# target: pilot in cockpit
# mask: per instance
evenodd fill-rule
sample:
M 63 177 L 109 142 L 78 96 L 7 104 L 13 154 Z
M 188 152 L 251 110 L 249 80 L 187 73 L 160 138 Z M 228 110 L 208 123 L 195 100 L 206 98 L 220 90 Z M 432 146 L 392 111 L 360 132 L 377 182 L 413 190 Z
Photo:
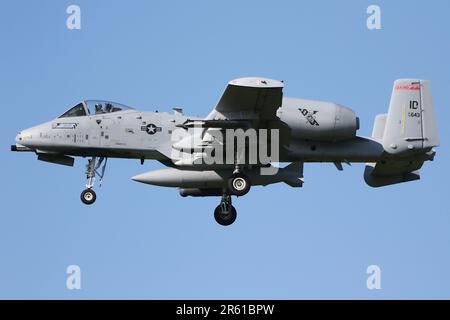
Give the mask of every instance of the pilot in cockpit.
M 112 111 L 112 107 L 113 107 L 111 103 L 106 103 L 105 106 L 105 112 L 108 113 Z
M 99 104 L 95 104 L 95 114 L 105 113 L 104 112 L 102 108 L 102 104 L 98 103 Z

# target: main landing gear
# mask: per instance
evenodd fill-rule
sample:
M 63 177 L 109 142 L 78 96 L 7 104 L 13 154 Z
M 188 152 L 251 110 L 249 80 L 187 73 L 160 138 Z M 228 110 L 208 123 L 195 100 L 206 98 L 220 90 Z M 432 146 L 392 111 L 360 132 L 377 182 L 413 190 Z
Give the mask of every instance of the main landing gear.
M 226 226 L 231 225 L 236 220 L 237 214 L 236 209 L 232 206 L 232 202 L 231 195 L 242 196 L 246 195 L 249 191 L 251 187 L 251 182 L 249 178 L 241 171 L 241 166 L 236 165 L 235 169 L 232 175 L 227 182 L 227 187 L 223 191 L 222 198 L 220 204 L 216 208 L 214 212 L 214 216 L 217 223 L 221 225 Z
M 222 197 L 221 203 L 217 206 L 214 212 L 214 216 L 217 223 L 221 225 L 226 226 L 230 225 L 236 220 L 237 214 L 236 209 L 232 206 L 232 202 L 231 197 L 229 194 L 225 193 Z
M 84 204 L 89 205 L 93 204 L 96 200 L 96 194 L 92 188 L 93 188 L 95 181 L 97 175 L 100 179 L 100 187 L 101 185 L 105 171 L 107 162 L 107 158 L 100 157 L 97 162 L 97 157 L 92 157 L 92 159 L 88 160 L 88 164 L 86 166 L 86 174 L 87 178 L 86 189 L 82 191 L 80 196 L 81 200 Z M 98 170 L 101 166 L 101 171 L 99 172 Z
M 227 182 L 228 188 L 231 193 L 232 194 L 238 196 L 242 196 L 246 195 L 249 191 L 251 187 L 251 182 L 249 178 L 243 173 L 241 171 L 240 167 L 236 165 L 236 169 L 234 170 L 233 175 L 229 178 Z

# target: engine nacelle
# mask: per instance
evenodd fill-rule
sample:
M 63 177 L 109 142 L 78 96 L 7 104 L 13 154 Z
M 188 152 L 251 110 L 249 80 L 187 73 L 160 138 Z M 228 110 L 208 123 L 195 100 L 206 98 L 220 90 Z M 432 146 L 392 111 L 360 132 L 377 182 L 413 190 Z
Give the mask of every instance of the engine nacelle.
M 356 136 L 356 132 L 359 128 L 359 118 L 357 118 L 354 111 L 341 105 L 329 102 L 308 100 L 293 98 L 284 98 L 282 104 L 282 108 L 279 109 L 277 114 L 280 119 L 290 127 L 291 131 L 291 137 L 294 139 L 299 139 L 323 141 L 337 141 L 352 138 Z

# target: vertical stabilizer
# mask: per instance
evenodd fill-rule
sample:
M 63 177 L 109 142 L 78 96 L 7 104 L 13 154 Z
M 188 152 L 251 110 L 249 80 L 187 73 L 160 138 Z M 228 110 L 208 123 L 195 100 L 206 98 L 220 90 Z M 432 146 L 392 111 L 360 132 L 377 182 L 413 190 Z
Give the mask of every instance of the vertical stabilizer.
M 427 149 L 439 145 L 439 139 L 435 120 L 434 107 L 432 102 L 431 91 L 429 81 L 424 80 L 406 79 L 395 80 L 391 98 L 382 141 L 385 151 L 391 154 L 395 154 L 406 153 L 414 150 Z

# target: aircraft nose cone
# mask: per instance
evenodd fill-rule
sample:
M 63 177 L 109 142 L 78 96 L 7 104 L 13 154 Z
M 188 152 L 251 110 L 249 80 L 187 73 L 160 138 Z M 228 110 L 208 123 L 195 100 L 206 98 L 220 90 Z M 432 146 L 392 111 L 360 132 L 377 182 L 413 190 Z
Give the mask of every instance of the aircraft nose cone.
M 51 122 L 47 122 L 42 124 L 22 130 L 16 137 L 16 144 L 27 147 L 33 149 L 38 148 L 44 146 L 48 146 L 45 144 L 49 141 L 41 139 L 43 135 L 48 135 L 51 129 Z
M 16 136 L 15 140 L 16 144 L 20 144 L 22 140 L 22 134 L 20 131 Z
M 34 131 L 33 133 L 33 128 L 28 128 L 30 129 L 25 129 L 18 133 L 15 139 L 16 144 L 29 147 L 32 147 L 35 139 L 33 139 L 33 135 L 35 135 Z

